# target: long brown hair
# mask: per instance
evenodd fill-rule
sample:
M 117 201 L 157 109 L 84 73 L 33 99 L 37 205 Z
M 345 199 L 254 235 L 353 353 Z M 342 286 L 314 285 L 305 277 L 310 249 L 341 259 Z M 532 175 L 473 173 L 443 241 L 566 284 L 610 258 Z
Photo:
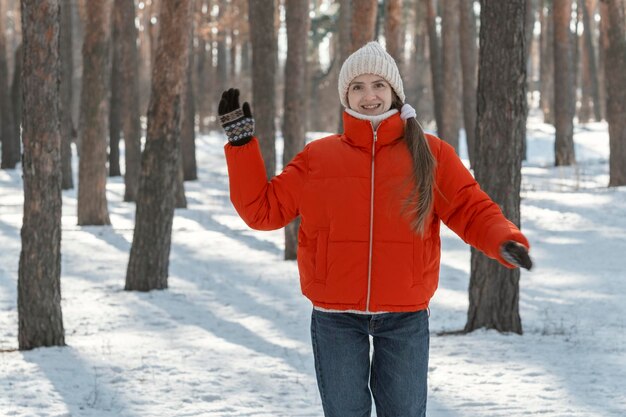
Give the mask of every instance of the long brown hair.
M 423 130 L 416 118 L 407 118 L 405 128 L 404 137 L 412 158 L 412 176 L 415 186 L 411 191 L 405 203 L 405 208 L 411 219 L 411 226 L 418 234 L 425 235 L 427 219 L 433 208 L 434 200 L 435 175 L 436 161 L 431 151 Z M 403 103 L 394 92 L 393 95 L 392 107 L 401 111 Z

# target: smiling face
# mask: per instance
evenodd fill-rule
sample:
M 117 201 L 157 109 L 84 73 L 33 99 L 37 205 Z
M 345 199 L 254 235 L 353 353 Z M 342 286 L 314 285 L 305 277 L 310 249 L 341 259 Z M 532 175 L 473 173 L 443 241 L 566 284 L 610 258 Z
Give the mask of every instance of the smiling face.
M 387 111 L 391 108 L 392 100 L 392 89 L 388 82 L 383 78 L 377 75 L 369 74 L 363 74 L 353 79 L 349 85 L 348 90 L 348 102 L 350 109 L 362 114 L 372 116 L 379 115 Z

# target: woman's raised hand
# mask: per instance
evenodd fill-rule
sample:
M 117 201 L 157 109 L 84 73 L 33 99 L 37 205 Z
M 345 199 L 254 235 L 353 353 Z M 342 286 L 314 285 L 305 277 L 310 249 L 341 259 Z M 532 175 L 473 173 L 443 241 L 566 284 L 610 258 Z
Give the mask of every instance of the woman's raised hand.
M 242 109 L 239 104 L 239 90 L 231 88 L 223 92 L 219 104 L 218 109 L 219 119 L 222 126 L 230 143 L 235 146 L 240 146 L 249 142 L 252 138 L 254 134 L 254 120 L 252 116 L 249 104 L 244 101 Z

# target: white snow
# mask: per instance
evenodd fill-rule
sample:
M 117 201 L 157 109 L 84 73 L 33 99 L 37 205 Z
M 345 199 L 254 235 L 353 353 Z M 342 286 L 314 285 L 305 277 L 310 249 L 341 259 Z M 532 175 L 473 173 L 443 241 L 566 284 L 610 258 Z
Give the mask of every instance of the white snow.
M 76 190 L 63 192 L 62 303 L 67 347 L 17 351 L 17 279 L 22 211 L 22 172 L 0 170 L 0 416 L 323 416 L 315 379 L 309 333 L 310 303 L 300 294 L 296 263 L 283 261 L 283 231 L 259 232 L 249 230 L 237 216 L 229 201 L 222 135 L 217 133 L 197 138 L 200 181 L 185 183 L 189 207 L 175 212 L 168 290 L 145 293 L 123 291 L 134 217 L 134 204 L 124 203 L 122 178 L 109 179 L 107 190 L 112 227 L 80 227 L 76 225 Z M 608 127 L 603 123 L 575 127 L 577 167 L 553 168 L 553 129 L 531 117 L 529 124 L 528 162 L 523 167 L 522 214 L 524 230 L 531 242 L 536 269 L 522 273 L 520 307 L 525 334 L 520 336 L 481 330 L 465 336 L 438 336 L 436 332 L 461 329 L 465 323 L 468 302 L 469 248 L 444 227 L 440 288 L 431 304 L 431 341 L 428 416 L 626 416 L 626 214 L 626 187 L 608 189 Z

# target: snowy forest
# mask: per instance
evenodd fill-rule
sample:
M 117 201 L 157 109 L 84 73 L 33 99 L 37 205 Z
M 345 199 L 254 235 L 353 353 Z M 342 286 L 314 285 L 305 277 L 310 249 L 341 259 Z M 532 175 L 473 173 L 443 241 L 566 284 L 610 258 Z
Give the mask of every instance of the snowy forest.
M 337 87 L 342 63 L 366 42 L 377 40 L 398 64 L 406 95 L 425 131 L 450 144 L 485 192 L 529 239 L 532 270 L 507 269 L 467 244 L 442 223 L 439 286 L 429 305 L 428 416 L 626 416 L 626 216 L 626 0 L 0 0 L 0 416 L 323 416 L 310 340 L 311 302 L 301 295 L 297 257 L 299 219 L 276 231 L 252 231 L 232 207 L 224 146 L 228 142 L 217 113 L 222 92 L 236 87 L 251 107 L 268 180 L 280 173 L 307 144 L 344 129 Z

